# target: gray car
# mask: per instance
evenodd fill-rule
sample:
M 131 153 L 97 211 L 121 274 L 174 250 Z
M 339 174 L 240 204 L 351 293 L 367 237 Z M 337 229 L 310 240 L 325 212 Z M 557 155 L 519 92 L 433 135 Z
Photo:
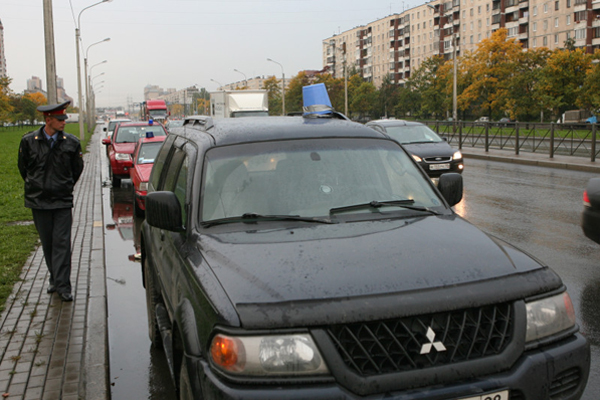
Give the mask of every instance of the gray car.
M 399 143 L 407 150 L 427 174 L 431 178 L 437 178 L 444 173 L 451 172 L 462 173 L 464 166 L 462 154 L 459 150 L 453 148 L 443 139 L 427 126 L 423 123 L 401 120 L 375 120 L 367 123 L 367 126 L 386 134 Z

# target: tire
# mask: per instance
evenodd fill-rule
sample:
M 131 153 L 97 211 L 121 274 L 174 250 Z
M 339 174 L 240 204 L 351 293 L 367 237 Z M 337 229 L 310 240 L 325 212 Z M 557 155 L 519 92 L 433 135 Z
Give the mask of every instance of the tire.
M 199 397 L 194 397 L 194 395 L 191 384 L 187 367 L 187 363 L 184 358 L 181 363 L 180 371 L 179 376 L 179 400 L 202 400 L 204 397 L 200 392 Z
M 152 346 L 156 349 L 162 345 L 162 339 L 156 317 L 156 305 L 161 301 L 160 295 L 156 290 L 156 284 L 154 278 L 154 276 L 149 269 L 149 264 L 146 257 L 144 258 L 143 265 L 145 286 L 148 323 L 148 331 Z

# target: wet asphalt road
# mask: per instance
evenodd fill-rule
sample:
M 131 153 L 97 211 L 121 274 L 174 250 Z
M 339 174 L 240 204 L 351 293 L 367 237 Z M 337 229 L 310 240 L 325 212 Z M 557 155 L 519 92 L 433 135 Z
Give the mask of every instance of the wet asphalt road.
M 464 176 L 465 192 L 463 200 L 455 208 L 458 213 L 483 230 L 520 247 L 549 265 L 561 276 L 571 295 L 581 328 L 592 345 L 592 372 L 583 399 L 596 400 L 600 391 L 600 246 L 585 238 L 579 225 L 582 203 L 582 193 L 588 179 L 596 175 L 589 173 L 467 159 Z M 134 240 L 140 221 L 133 216 L 132 189 L 129 181 L 123 181 L 123 187 L 117 189 L 103 188 L 106 259 L 109 321 L 110 371 L 111 395 L 113 400 L 145 399 L 168 400 L 176 398 L 164 356 L 160 350 L 152 350 L 148 339 L 144 289 L 141 283 L 140 263 L 132 259 L 135 253 Z

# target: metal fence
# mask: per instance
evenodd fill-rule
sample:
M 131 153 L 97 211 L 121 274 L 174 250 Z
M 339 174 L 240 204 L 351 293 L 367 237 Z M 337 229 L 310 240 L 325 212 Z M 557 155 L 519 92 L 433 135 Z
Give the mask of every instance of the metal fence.
M 547 154 L 551 159 L 556 155 L 565 155 L 589 158 L 591 161 L 595 161 L 600 152 L 600 147 L 598 141 L 598 124 L 527 123 L 523 122 L 511 122 L 505 123 L 491 122 L 435 121 L 422 121 L 453 145 L 461 149 L 466 147 L 492 149 L 498 149 L 512 151 L 517 155 L 521 152 L 529 152 Z

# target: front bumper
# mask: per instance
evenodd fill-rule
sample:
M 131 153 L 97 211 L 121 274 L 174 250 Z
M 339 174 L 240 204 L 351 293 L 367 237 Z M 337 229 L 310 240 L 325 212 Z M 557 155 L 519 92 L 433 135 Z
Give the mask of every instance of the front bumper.
M 437 178 L 443 174 L 451 172 L 458 173 L 462 174 L 464 167 L 463 159 L 454 161 L 454 160 L 447 163 L 434 163 L 422 161 L 418 163 L 425 172 L 430 178 Z M 442 169 L 438 170 L 434 169 L 436 165 L 440 164 L 449 164 L 449 169 Z
M 580 333 L 548 346 L 524 353 L 517 361 L 510 370 L 500 373 L 445 385 L 436 385 L 404 391 L 390 392 L 362 397 L 351 392 L 337 384 L 332 377 L 329 381 L 284 385 L 255 385 L 229 382 L 223 380 L 212 371 L 207 362 L 199 359 L 191 360 L 188 365 L 193 364 L 193 368 L 189 369 L 191 375 L 201 382 L 205 398 L 216 399 L 289 399 L 293 400 L 308 399 L 348 399 L 441 400 L 458 399 L 476 396 L 486 393 L 506 389 L 510 390 L 510 400 L 545 400 L 549 399 L 576 400 L 580 398 L 586 386 L 590 367 L 590 351 L 588 342 Z

